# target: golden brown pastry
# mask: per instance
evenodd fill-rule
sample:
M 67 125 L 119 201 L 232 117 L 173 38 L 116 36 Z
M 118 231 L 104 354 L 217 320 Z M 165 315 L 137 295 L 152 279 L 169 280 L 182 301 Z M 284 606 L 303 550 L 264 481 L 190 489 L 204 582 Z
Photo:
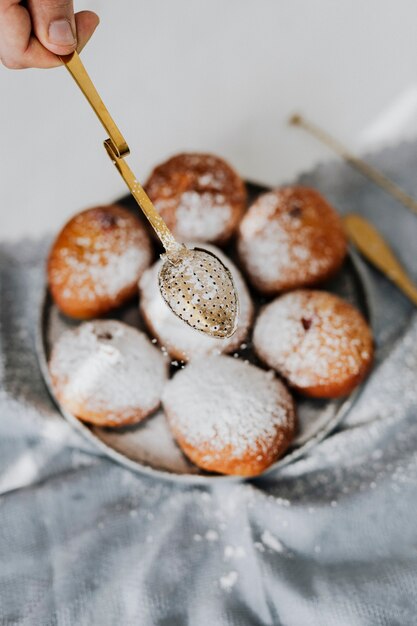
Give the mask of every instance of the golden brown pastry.
M 185 153 L 174 156 L 154 169 L 145 186 L 146 190 L 158 211 L 179 241 L 186 242 L 205 242 L 223 244 L 228 241 L 236 229 L 246 207 L 246 191 L 244 183 L 237 173 L 223 160 L 213 155 L 193 153 Z
M 122 426 L 139 422 L 158 408 L 164 385 L 168 377 L 168 360 L 150 341 L 145 334 L 121 322 L 110 320 L 95 320 L 81 325 L 62 334 L 53 347 L 49 365 L 51 380 L 57 400 L 69 412 L 84 421 L 101 426 Z
M 54 242 L 49 256 L 47 270 L 49 287 L 53 298 L 59 309 L 68 316 L 87 319 L 100 316 L 123 304 L 137 293 L 137 283 L 143 272 L 150 265 L 152 258 L 152 251 L 149 237 L 139 219 L 119 204 L 88 209 L 76 215 L 64 227 Z
M 350 304 L 333 294 L 323 291 L 297 290 L 276 299 L 265 307 L 256 321 L 253 339 L 254 349 L 262 361 L 282 375 L 290 385 L 304 395 L 320 398 L 333 398 L 349 394 L 365 377 L 369 371 L 373 360 L 373 342 L 370 328 L 358 310 Z
M 295 411 L 292 398 L 282 382 L 272 374 L 246 362 L 225 356 L 211 356 L 193 362 L 178 372 L 165 388 L 163 396 L 163 406 L 173 434 L 185 455 L 201 468 L 213 472 L 244 476 L 254 476 L 260 474 L 284 453 L 292 441 L 295 430 Z
M 240 224 L 238 235 L 238 250 L 240 260 L 253 286 L 263 294 L 270 295 L 300 287 L 316 285 L 330 278 L 340 269 L 347 251 L 347 243 L 341 219 L 333 208 L 316 190 L 297 186 L 281 188 L 261 195 L 249 209 Z

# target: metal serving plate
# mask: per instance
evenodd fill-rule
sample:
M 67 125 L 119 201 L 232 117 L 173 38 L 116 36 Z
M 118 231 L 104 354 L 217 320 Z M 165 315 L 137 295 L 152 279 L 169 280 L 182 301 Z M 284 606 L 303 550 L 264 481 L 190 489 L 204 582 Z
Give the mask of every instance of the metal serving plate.
M 139 425 L 116 429 L 99 428 L 85 424 L 61 407 L 55 399 L 47 365 L 52 346 L 62 332 L 81 323 L 65 317 L 57 310 L 46 287 L 40 312 L 37 336 L 37 350 L 40 367 L 49 392 L 66 420 L 103 453 L 117 462 L 137 472 L 151 476 L 191 484 L 224 481 L 237 481 L 245 479 L 239 477 L 210 474 L 199 469 L 186 459 L 172 438 L 162 410 L 151 416 Z M 347 398 L 339 400 L 310 400 L 297 395 L 298 434 L 288 452 L 264 473 L 269 475 L 299 458 L 329 434 L 343 419 L 354 403 L 360 390 L 356 391 Z M 343 297 L 359 308 L 372 326 L 372 312 L 370 306 L 367 269 L 358 256 L 351 249 L 341 272 L 325 288 Z M 114 312 L 108 318 L 117 319 L 141 329 L 146 330 L 139 314 L 137 300 Z M 242 357 L 258 365 L 249 340 L 245 349 L 239 352 Z M 250 202 L 266 188 L 248 183 Z M 120 201 L 129 208 L 136 211 L 135 206 L 128 197 Z M 255 305 L 261 306 L 263 302 L 253 293 Z M 178 368 L 172 365 L 172 374 Z

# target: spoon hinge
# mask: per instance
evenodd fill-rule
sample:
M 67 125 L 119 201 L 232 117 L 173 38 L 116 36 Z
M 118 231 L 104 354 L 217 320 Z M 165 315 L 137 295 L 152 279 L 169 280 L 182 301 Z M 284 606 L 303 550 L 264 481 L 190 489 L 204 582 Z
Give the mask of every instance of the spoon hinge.
M 84 66 L 77 52 L 74 52 L 70 55 L 59 57 L 83 93 L 110 137 L 103 143 L 110 158 L 115 165 L 141 209 L 144 213 L 169 255 L 178 251 L 180 245 L 175 239 L 143 188 L 137 180 L 124 158 L 130 151 L 127 143 L 107 109 Z

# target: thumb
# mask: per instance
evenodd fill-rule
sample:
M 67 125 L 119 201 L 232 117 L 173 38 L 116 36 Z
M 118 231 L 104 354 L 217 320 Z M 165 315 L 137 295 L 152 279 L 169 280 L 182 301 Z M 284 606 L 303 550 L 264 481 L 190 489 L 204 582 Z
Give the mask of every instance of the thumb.
M 33 30 L 37 38 L 45 48 L 55 54 L 62 55 L 69 54 L 77 48 L 77 32 L 72 0 L 28 0 L 28 8 L 31 15 Z

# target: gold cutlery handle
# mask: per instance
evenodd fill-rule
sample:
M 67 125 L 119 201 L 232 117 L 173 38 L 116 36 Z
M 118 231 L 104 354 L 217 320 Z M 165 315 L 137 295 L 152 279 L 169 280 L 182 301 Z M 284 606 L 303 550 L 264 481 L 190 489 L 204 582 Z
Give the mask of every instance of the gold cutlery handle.
M 162 218 L 156 210 L 152 202 L 124 159 L 115 154 L 112 143 L 109 139 L 104 141 L 104 145 L 111 159 L 115 165 L 141 209 L 152 226 L 162 243 L 168 254 L 173 253 L 177 250 L 182 247 L 175 239 Z
M 89 76 L 78 54 L 76 52 L 64 57 L 60 57 L 73 78 L 85 96 L 111 138 L 105 140 L 104 145 L 108 154 L 118 170 L 138 204 L 157 234 L 167 252 L 168 256 L 175 256 L 175 252 L 183 247 L 177 242 L 144 190 L 123 158 L 129 154 L 129 148 L 124 138 L 108 111 Z
M 66 56 L 59 57 L 65 65 L 67 69 L 83 93 L 99 119 L 109 136 L 112 143 L 114 153 L 119 157 L 129 154 L 129 148 L 122 134 L 115 123 L 98 93 L 83 64 L 77 52 L 71 54 Z
M 355 214 L 350 214 L 345 216 L 344 223 L 348 236 L 363 255 L 395 284 L 417 306 L 417 287 L 400 263 L 382 236 L 373 225 L 364 218 Z

